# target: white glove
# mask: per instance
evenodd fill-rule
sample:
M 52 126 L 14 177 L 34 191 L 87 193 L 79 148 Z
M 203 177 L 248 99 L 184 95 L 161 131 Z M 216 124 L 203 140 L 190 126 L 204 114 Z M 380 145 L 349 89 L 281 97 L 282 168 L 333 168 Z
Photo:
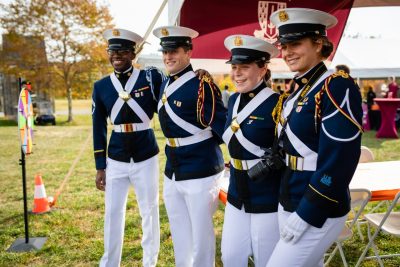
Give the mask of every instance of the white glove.
M 298 215 L 295 211 L 289 217 L 284 227 L 281 232 L 281 236 L 282 240 L 288 243 L 290 242 L 294 245 L 300 238 L 310 225 L 306 222 L 300 217 Z

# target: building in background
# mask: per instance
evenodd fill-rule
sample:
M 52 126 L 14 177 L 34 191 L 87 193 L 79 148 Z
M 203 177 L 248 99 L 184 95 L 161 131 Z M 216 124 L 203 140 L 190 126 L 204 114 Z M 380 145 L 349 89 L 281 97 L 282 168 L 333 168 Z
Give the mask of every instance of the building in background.
M 0 71 L 0 113 L 10 119 L 15 119 L 17 114 L 17 107 L 19 95 L 18 81 L 18 77 L 29 80 L 32 84 L 33 93 L 32 96 L 34 104 L 39 101 L 51 101 L 49 89 L 50 76 L 48 72 L 48 62 L 46 54 L 44 39 L 40 37 L 28 36 L 22 36 L 14 33 L 2 34 L 2 44 L 0 52 L 0 58 L 1 62 Z

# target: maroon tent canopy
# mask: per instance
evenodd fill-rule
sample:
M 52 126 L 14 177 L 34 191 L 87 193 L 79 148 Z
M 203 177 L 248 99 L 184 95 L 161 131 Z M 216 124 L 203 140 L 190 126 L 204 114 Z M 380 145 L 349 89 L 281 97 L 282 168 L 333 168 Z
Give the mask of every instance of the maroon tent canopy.
M 224 47 L 223 42 L 226 37 L 233 34 L 242 34 L 253 35 L 271 42 L 276 41 L 276 27 L 269 22 L 269 17 L 271 13 L 281 8 L 300 7 L 311 8 L 321 10 L 330 13 L 338 18 L 338 24 L 327 32 L 330 39 L 337 47 L 344 29 L 350 10 L 353 4 L 353 0 L 320 1 L 298 0 L 264 1 L 252 0 L 186 0 L 183 5 L 180 14 L 180 25 L 195 29 L 200 33 L 200 36 L 193 40 L 194 45 L 193 58 L 218 59 L 225 59 L 229 57 L 229 53 Z

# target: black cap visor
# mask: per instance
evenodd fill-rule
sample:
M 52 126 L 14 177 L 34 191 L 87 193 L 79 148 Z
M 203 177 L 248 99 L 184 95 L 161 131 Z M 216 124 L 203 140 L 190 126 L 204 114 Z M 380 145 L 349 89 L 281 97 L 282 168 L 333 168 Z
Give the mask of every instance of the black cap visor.
M 313 32 L 301 32 L 303 33 L 298 33 L 288 34 L 281 36 L 279 36 L 277 41 L 273 44 L 286 44 L 295 41 L 300 40 L 307 37 L 320 36 L 327 36 L 324 34 L 320 34 Z
M 115 39 L 110 39 L 108 42 L 108 50 L 134 50 L 136 44 L 132 41 L 124 39 L 120 39 L 114 38 Z
M 266 52 L 251 49 L 241 48 L 235 48 L 231 50 L 231 58 L 225 63 L 228 64 L 247 64 L 258 61 L 269 61 L 270 57 L 270 55 Z
M 172 51 L 177 49 L 180 47 L 186 47 L 190 49 L 192 49 L 192 42 L 190 37 L 162 37 L 160 42 L 161 48 L 159 51 Z
M 278 44 L 282 44 L 289 43 L 295 41 L 300 40 L 307 37 L 318 36 L 326 36 L 326 28 L 324 25 L 318 24 L 297 23 L 295 24 L 290 24 L 282 25 L 279 29 L 279 34 L 278 39 L 276 43 Z

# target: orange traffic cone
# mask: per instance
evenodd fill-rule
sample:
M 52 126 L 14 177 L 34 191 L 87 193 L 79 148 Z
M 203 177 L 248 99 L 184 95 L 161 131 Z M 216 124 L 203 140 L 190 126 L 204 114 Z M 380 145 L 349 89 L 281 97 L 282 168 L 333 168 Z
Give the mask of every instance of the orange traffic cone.
M 50 211 L 50 208 L 46 194 L 45 188 L 40 174 L 35 175 L 35 183 L 34 202 L 32 212 L 32 213 L 37 214 L 44 213 Z

